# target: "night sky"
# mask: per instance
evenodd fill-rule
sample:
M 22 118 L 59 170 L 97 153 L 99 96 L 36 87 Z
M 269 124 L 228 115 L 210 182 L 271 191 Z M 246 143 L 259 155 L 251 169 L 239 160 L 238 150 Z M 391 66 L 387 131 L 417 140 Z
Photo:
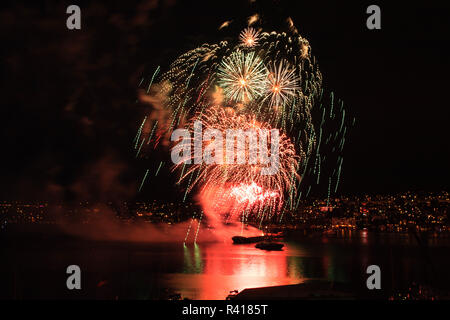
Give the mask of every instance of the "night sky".
M 1 127 L 2 137 L 1 200 L 33 200 L 40 199 L 68 201 L 78 199 L 101 201 L 133 198 L 147 165 L 144 160 L 137 160 L 131 143 L 147 110 L 136 103 L 138 84 L 142 77 L 148 78 L 159 64 L 165 71 L 168 64 L 180 54 L 205 42 L 215 43 L 227 37 L 236 37 L 245 26 L 247 17 L 257 12 L 261 14 L 266 31 L 287 29 L 284 20 L 290 15 L 301 35 L 309 40 L 324 78 L 324 88 L 344 100 L 347 112 L 356 118 L 356 124 L 345 144 L 343 176 L 340 192 L 347 194 L 420 190 L 427 191 L 448 190 L 450 176 L 448 56 L 450 6 L 426 1 L 421 4 L 362 1 L 358 4 L 326 1 L 255 1 L 149 1 L 106 1 L 102 2 L 42 1 L 4 3 L 0 13 L 0 31 L 2 44 Z M 147 199 L 167 199 L 177 192 L 168 172 L 149 180 L 141 196 Z M 66 28 L 66 7 L 71 4 L 79 4 L 82 14 L 82 30 L 71 31 Z M 371 4 L 379 4 L 382 14 L 382 30 L 366 29 L 366 7 Z M 219 31 L 218 27 L 226 20 L 234 20 L 228 29 Z

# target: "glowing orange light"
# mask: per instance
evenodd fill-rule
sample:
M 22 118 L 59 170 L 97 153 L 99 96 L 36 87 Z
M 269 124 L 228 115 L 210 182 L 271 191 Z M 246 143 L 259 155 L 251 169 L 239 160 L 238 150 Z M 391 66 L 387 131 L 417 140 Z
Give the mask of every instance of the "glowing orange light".
M 275 198 L 280 197 L 278 193 L 274 191 L 265 191 L 259 186 L 253 182 L 249 184 L 242 183 L 239 185 L 232 188 L 230 194 L 236 198 L 239 203 L 248 202 L 249 204 L 253 204 L 258 201 L 263 202 L 271 198 Z
M 241 87 L 247 86 L 245 85 L 247 84 L 245 79 L 243 78 L 242 78 L 239 80 Z

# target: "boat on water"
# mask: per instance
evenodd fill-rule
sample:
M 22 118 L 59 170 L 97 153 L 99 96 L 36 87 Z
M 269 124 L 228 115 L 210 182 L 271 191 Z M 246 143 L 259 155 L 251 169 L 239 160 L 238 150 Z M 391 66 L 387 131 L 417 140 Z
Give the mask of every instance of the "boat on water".
M 281 250 L 284 246 L 284 244 L 283 243 L 273 242 L 269 242 L 263 241 L 265 242 L 260 242 L 255 245 L 256 248 L 264 250 L 272 251 Z
M 233 236 L 232 239 L 234 244 L 244 244 L 255 243 L 266 240 L 264 236 L 244 237 L 242 236 Z

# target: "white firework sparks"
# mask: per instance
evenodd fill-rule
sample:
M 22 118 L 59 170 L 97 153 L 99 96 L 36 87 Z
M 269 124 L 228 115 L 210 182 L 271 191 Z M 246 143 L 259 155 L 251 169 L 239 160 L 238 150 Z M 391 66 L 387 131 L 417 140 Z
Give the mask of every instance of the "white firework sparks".
M 300 88 L 299 86 L 299 79 L 296 74 L 295 69 L 291 67 L 288 63 L 283 60 L 278 64 L 273 63 L 273 64 L 269 66 L 269 73 L 267 78 L 266 95 L 265 100 L 269 100 L 271 106 L 275 107 L 283 105 L 290 101 L 296 95 Z
M 237 50 L 230 55 L 230 56 L 223 59 L 218 69 L 218 84 L 223 90 L 226 97 L 231 100 L 244 103 L 255 99 L 263 95 L 266 85 L 268 72 L 262 60 L 253 52 L 247 53 Z

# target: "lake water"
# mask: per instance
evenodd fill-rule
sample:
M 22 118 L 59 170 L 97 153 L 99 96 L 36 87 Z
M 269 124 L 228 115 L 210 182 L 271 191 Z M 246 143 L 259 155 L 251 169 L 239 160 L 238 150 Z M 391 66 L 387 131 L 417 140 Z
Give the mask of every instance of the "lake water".
M 336 238 L 309 238 L 287 241 L 282 251 L 263 251 L 255 248 L 253 244 L 233 245 L 230 240 L 220 243 L 183 244 L 179 243 L 120 243 L 79 241 L 31 240 L 10 239 L 4 243 L 2 253 L 0 297 L 22 299 L 79 299 L 162 299 L 177 292 L 184 298 L 197 299 L 224 299 L 231 290 L 241 290 L 248 288 L 300 283 L 313 279 L 321 279 L 346 284 L 357 296 L 386 298 L 394 290 L 408 287 L 412 282 L 429 283 L 443 291 L 450 291 L 450 255 L 448 239 L 432 240 L 426 250 L 418 246 L 414 238 L 407 235 L 377 234 L 356 232 Z M 375 293 L 367 290 L 365 282 L 367 278 L 366 267 L 372 264 L 380 265 L 382 275 L 382 290 Z M 82 291 L 71 291 L 66 288 L 66 267 L 72 264 L 79 265 L 82 271 Z

